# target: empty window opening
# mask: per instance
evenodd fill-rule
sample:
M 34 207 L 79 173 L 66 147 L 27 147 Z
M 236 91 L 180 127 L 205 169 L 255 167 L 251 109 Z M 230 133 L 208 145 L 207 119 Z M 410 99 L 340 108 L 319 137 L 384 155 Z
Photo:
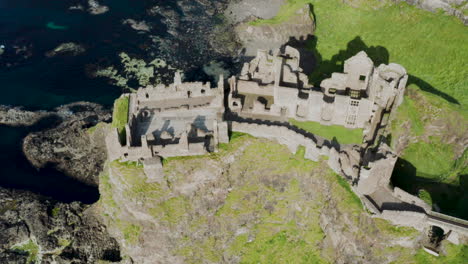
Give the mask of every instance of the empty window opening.
M 354 126 L 356 122 L 356 115 L 352 115 L 348 116 L 346 121 L 347 125 L 349 125 Z
M 266 106 L 268 103 L 267 99 L 263 97 L 259 97 L 258 96 L 257 101 Z
M 366 80 L 366 76 L 364 75 L 360 75 L 359 78 L 360 81 L 365 81 Z
M 191 96 L 191 91 L 187 91 L 187 95 L 189 99 Z
M 233 104 L 232 105 L 236 107 L 238 106 L 238 103 L 237 102 L 233 102 Z
M 149 98 L 149 94 L 147 93 L 145 94 L 146 98 Z
M 350 92 L 350 96 L 353 98 L 359 98 L 360 96 L 360 91 L 358 90 L 351 90 Z
M 205 89 L 201 89 L 201 94 L 205 94 Z

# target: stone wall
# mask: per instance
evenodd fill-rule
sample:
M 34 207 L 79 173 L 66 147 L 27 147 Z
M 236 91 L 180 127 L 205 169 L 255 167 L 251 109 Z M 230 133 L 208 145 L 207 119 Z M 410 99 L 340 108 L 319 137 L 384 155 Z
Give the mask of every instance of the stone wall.
M 397 187 L 393 188 L 390 185 L 390 178 L 397 157 L 391 151 L 387 145 L 383 144 L 379 146 L 377 151 L 373 152 L 374 157 L 365 157 L 371 161 L 367 163 L 370 167 L 363 167 L 359 170 L 361 159 L 359 149 L 348 146 L 344 149 L 340 146 L 329 146 L 325 144 L 317 144 L 315 140 L 281 125 L 271 125 L 232 121 L 230 130 L 249 134 L 253 136 L 270 139 L 286 146 L 294 154 L 301 145 L 305 148 L 305 158 L 318 161 L 322 155 L 328 157 L 327 165 L 335 172 L 358 184 L 351 187 L 360 197 L 363 205 L 373 213 L 375 217 L 386 219 L 395 225 L 411 227 L 423 232 L 431 225 L 439 226 L 447 232 L 451 229 L 450 241 L 456 244 L 460 235 L 468 235 L 468 221 L 433 212 L 430 206 L 417 197 L 406 192 Z M 394 203 L 392 210 L 379 208 L 367 195 L 376 192 L 381 192 L 388 190 L 383 196 L 383 203 Z
M 325 142 L 317 144 L 315 140 L 297 132 L 292 130 L 285 126 L 260 124 L 232 121 L 230 130 L 249 134 L 256 137 L 265 138 L 277 141 L 279 143 L 287 146 L 292 153 L 296 153 L 299 147 L 302 146 L 305 148 L 305 158 L 315 161 L 319 160 L 321 156 L 328 157 L 327 163 L 333 171 L 351 180 L 357 180 L 359 163 L 359 151 L 351 146 L 341 146 L 335 143 L 334 145 Z
M 432 207 L 419 198 L 414 195 L 412 195 L 397 187 L 396 186 L 393 190 L 393 196 L 397 198 L 404 202 L 418 206 L 422 208 L 427 212 L 430 212 L 432 208 L 430 208 Z
M 408 211 L 400 211 L 388 210 L 384 210 L 381 214 L 376 216 L 376 217 L 388 220 L 394 225 L 412 227 L 420 231 L 424 231 L 428 226 L 427 221 L 427 216 L 425 213 Z

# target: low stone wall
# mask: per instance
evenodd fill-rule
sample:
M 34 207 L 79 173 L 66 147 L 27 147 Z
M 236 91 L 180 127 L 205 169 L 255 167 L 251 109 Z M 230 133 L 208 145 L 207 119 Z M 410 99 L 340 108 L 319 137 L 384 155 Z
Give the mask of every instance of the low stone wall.
M 326 144 L 327 142 L 321 145 L 316 144 L 315 139 L 310 138 L 302 134 L 292 130 L 285 126 L 277 125 L 258 124 L 252 123 L 232 121 L 230 130 L 249 134 L 256 137 L 275 140 L 279 143 L 287 146 L 292 153 L 296 153 L 299 147 L 302 146 L 305 148 L 305 158 L 315 161 L 319 160 L 321 155 L 328 157 L 327 163 L 334 172 L 343 176 L 349 179 L 357 179 L 359 163 L 359 152 L 348 145 L 345 150 L 339 145 Z
M 396 186 L 393 190 L 393 196 L 404 202 L 418 206 L 422 208 L 427 212 L 430 212 L 432 208 L 432 207 L 425 202 L 419 198 L 406 192 L 403 190 L 397 187 Z
M 384 210 L 380 215 L 376 215 L 376 217 L 388 220 L 395 225 L 412 227 L 422 232 L 428 225 L 427 220 L 427 215 L 421 212 L 403 211 Z
M 118 130 L 114 127 L 112 132 L 109 132 L 106 138 L 106 144 L 108 152 L 108 159 L 111 161 L 119 159 L 122 157 L 126 157 L 121 160 L 126 161 L 138 161 L 142 157 L 152 157 L 151 150 L 146 144 L 144 147 L 134 147 L 122 146 L 119 140 Z
M 353 172 L 353 167 L 359 165 L 359 158 L 353 157 L 353 153 L 350 149 L 338 150 L 334 147 L 330 147 L 325 144 L 321 146 L 317 145 L 314 140 L 292 130 L 285 126 L 260 124 L 232 121 L 230 130 L 249 134 L 256 137 L 274 140 L 281 144 L 286 145 L 291 152 L 295 153 L 301 145 L 305 147 L 305 158 L 315 161 L 319 160 L 320 156 L 328 156 L 327 162 L 332 170 L 341 175 L 349 178 L 350 174 L 354 174 L 359 172 Z M 437 217 L 432 216 L 431 207 L 419 198 L 406 192 L 396 186 L 390 194 L 399 200 L 403 203 L 412 204 L 425 210 L 418 211 L 381 210 L 369 199 L 355 188 L 352 189 L 359 194 L 364 206 L 370 210 L 376 217 L 388 220 L 395 225 L 412 227 L 420 231 L 424 231 L 429 225 L 436 225 L 447 231 L 450 230 L 457 233 L 451 236 L 457 238 L 459 234 L 468 235 L 468 230 L 464 225 L 466 221 L 437 213 Z M 389 184 L 389 177 L 384 177 L 381 179 Z M 386 184 L 382 183 L 376 186 L 382 186 Z M 383 147 L 384 153 L 387 147 Z M 394 162 L 390 162 L 393 168 Z M 386 170 L 383 167 L 378 170 Z M 382 153 L 376 152 L 377 155 Z M 372 175 L 367 176 L 372 178 Z

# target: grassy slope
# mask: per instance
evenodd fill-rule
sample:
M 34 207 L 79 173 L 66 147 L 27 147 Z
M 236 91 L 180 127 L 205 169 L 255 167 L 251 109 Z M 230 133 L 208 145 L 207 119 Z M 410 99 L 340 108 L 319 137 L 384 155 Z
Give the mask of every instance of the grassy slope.
M 388 240 L 408 237 L 412 239 L 418 236 L 418 232 L 411 228 L 392 226 L 385 220 L 363 217 L 364 212 L 360 201 L 350 189 L 348 183 L 319 163 L 304 159 L 301 148 L 296 154 L 291 154 L 285 147 L 270 141 L 256 139 L 244 134 L 234 133 L 229 144 L 224 145 L 221 151 L 210 155 L 166 160 L 165 167 L 167 180 L 171 187 L 165 190 L 157 183 L 146 184 L 141 166 L 134 163 L 122 163 L 115 161 L 110 164 L 110 169 L 122 177 L 119 181 L 123 181 L 119 187 L 127 200 L 137 200 L 140 206 L 145 206 L 160 230 L 186 234 L 175 243 L 176 247 L 174 254 L 184 256 L 188 263 L 222 262 L 223 257 L 238 256 L 241 263 L 326 263 L 332 259 L 335 254 L 332 248 L 319 246 L 325 236 L 319 224 L 320 215 L 328 203 L 334 202 L 333 207 L 337 208 L 341 221 L 349 216 L 357 228 L 352 231 L 344 229 L 339 232 L 357 232 L 358 237 L 368 233 L 376 235 L 385 245 Z M 177 191 L 171 190 L 185 185 L 191 180 L 185 172 L 204 171 L 210 160 L 218 161 L 224 160 L 248 143 L 248 145 L 230 166 L 229 170 L 216 177 L 228 177 L 220 182 L 206 185 L 206 188 L 229 182 L 230 192 L 220 206 L 208 206 L 205 214 L 196 213 L 200 204 L 207 206 L 207 197 L 198 195 L 189 198 Z M 442 257 L 440 262 L 420 250 L 415 252 L 407 248 L 397 247 L 377 246 L 375 239 L 372 239 L 374 246 L 371 253 L 383 257 L 391 254 L 405 261 L 399 263 L 460 263 L 466 253 L 466 246 L 445 245 L 449 255 Z M 126 220 L 112 220 L 108 223 L 119 229 L 128 244 L 135 244 L 145 229 L 127 218 Z M 113 218 L 119 218 L 119 205 L 113 201 L 111 189 L 116 187 L 111 184 L 106 173 L 100 184 L 102 204 L 112 212 Z M 322 192 L 310 191 L 317 183 L 308 181 L 316 177 L 330 188 L 331 197 L 324 199 Z M 247 233 L 232 233 L 232 228 L 236 230 L 246 228 Z
M 356 0 L 347 5 L 338 0 L 305 0 L 295 1 L 291 0 L 276 18 L 260 21 L 256 23 L 276 23 L 286 20 L 301 4 L 312 3 L 317 26 L 314 39 L 309 42 L 309 48 L 316 52 L 318 67 L 311 77 L 311 81 L 318 85 L 323 78 L 328 78 L 332 72 L 338 72 L 342 70 L 343 61 L 362 50 L 366 51 L 376 64 L 394 62 L 401 64 L 407 69 L 410 77 L 408 90 L 414 91 L 430 99 L 431 106 L 449 119 L 454 115 L 462 116 L 451 129 L 465 131 L 468 124 L 467 103 L 468 69 L 465 65 L 468 57 L 468 49 L 463 48 L 468 42 L 468 30 L 457 18 L 440 14 L 435 14 L 410 6 L 405 3 L 397 4 L 382 3 L 374 0 Z M 415 168 L 417 177 L 424 177 L 456 186 L 460 185 L 460 175 L 466 174 L 467 159 L 465 154 L 458 160 L 455 156 L 453 146 L 444 142 L 441 137 L 425 130 L 430 123 L 426 118 L 427 106 L 422 103 L 416 103 L 406 96 L 405 101 L 400 110 L 397 119 L 397 125 L 392 128 L 393 139 L 398 139 L 399 134 L 407 132 L 400 129 L 403 121 L 410 120 L 411 134 L 415 139 L 403 153 L 402 158 Z M 438 205 L 443 207 L 449 203 L 459 207 L 457 200 L 468 200 L 464 196 L 444 198 L 450 188 L 446 187 L 442 195 L 436 188 L 431 188 L 431 193 L 439 198 Z M 454 208 L 447 208 L 447 212 L 453 212 Z M 426 139 L 422 140 L 424 134 Z
M 291 124 L 304 130 L 325 138 L 331 140 L 336 139 L 339 143 L 344 144 L 358 144 L 362 143 L 363 137 L 363 129 L 348 129 L 342 126 L 335 125 L 329 126 L 324 126 L 317 122 L 302 122 L 291 119 L 290 122 Z
M 270 19 L 262 19 L 254 21 L 253 21 L 249 24 L 257 26 L 267 24 L 279 24 L 286 21 L 294 15 L 296 11 L 303 7 L 306 3 L 307 4 L 311 2 L 311 0 L 288 0 L 281 8 L 277 15 L 274 17 Z
M 468 42 L 468 30 L 458 19 L 440 14 L 434 14 L 411 6 L 405 3 L 381 6 L 377 11 L 372 8 L 382 5 L 376 0 L 358 1 L 359 7 L 355 8 L 336 0 L 311 0 L 317 21 L 316 35 L 317 39 L 316 48 L 321 57 L 322 61 L 330 60 L 341 51 L 346 50 L 357 51 L 361 48 L 367 49 L 375 62 L 395 62 L 403 65 L 413 77 L 411 81 L 421 88 L 427 90 L 433 89 L 446 94 L 456 100 L 466 108 L 468 102 L 468 95 L 465 90 L 468 86 L 466 60 L 468 53 L 468 49 L 464 48 Z M 334 69 L 340 69 L 339 65 Z

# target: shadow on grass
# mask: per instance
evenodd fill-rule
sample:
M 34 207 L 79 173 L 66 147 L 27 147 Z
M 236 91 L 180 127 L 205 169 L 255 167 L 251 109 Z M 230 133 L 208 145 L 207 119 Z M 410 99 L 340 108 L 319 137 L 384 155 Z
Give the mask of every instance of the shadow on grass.
M 316 66 L 314 72 L 310 76 L 310 81 L 316 85 L 320 85 L 321 81 L 330 77 L 333 72 L 342 72 L 343 70 L 344 62 L 361 51 L 365 51 L 373 61 L 375 65 L 385 64 L 389 64 L 389 52 L 385 47 L 379 46 L 367 46 L 362 39 L 358 36 L 349 42 L 345 50 L 341 50 L 336 54 L 332 56 L 330 60 L 324 60 L 317 49 L 318 38 L 314 36 L 308 40 L 307 47 L 314 54 Z
M 460 175 L 460 186 L 443 183 L 433 179 L 418 176 L 417 169 L 409 162 L 403 159 L 399 158 L 395 166 L 392 176 L 391 181 L 393 185 L 402 189 L 416 196 L 420 190 L 426 190 L 431 196 L 433 204 L 437 205 L 442 213 L 468 220 L 468 211 L 465 209 L 468 208 L 468 175 Z
M 340 51 L 336 54 L 332 56 L 330 60 L 323 60 L 322 56 L 317 49 L 317 37 L 313 36 L 309 36 L 304 40 L 289 40 L 288 46 L 291 42 L 293 47 L 300 46 L 301 56 L 304 48 L 306 50 L 304 53 L 307 57 L 304 59 L 312 66 L 304 66 L 304 72 L 309 75 L 310 82 L 318 87 L 323 80 L 331 77 L 331 74 L 335 72 L 343 72 L 344 62 L 361 51 L 365 51 L 377 67 L 381 64 L 389 64 L 390 60 L 390 55 L 388 50 L 382 46 L 369 46 L 358 36 L 348 42 L 346 49 Z M 438 90 L 425 81 L 409 73 L 408 85 L 414 84 L 422 90 L 441 97 L 450 103 L 459 104 L 458 100 L 443 92 Z M 309 71 L 310 67 L 314 71 Z
M 409 75 L 408 84 L 409 85 L 413 84 L 420 88 L 423 91 L 431 93 L 440 97 L 451 103 L 457 104 L 459 105 L 460 104 L 458 100 L 457 100 L 453 97 L 447 94 L 436 89 L 428 83 L 421 79 L 415 76 L 411 75 Z

